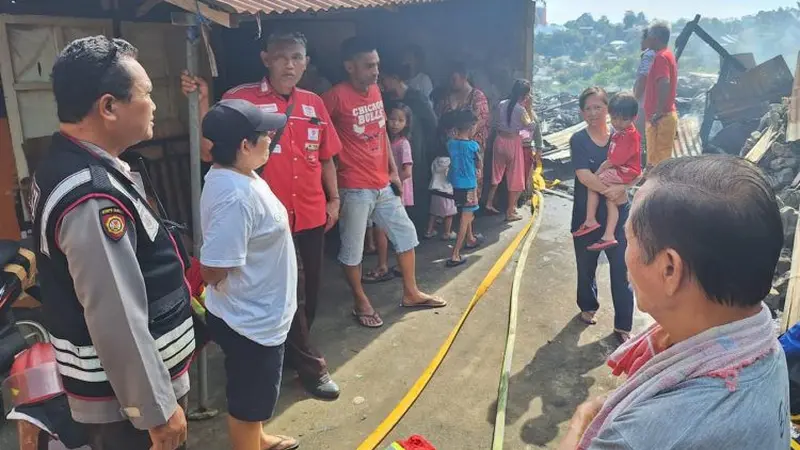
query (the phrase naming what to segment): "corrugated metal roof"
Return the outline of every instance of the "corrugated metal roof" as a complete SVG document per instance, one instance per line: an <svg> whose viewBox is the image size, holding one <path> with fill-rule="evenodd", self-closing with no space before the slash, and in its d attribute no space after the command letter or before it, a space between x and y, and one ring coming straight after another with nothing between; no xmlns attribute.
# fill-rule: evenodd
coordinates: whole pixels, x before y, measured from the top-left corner
<svg viewBox="0 0 800 450"><path fill-rule="evenodd" d="M699 136L700 122L698 116L683 116L679 120L676 140L672 157L689 156L702 155L702 143ZM544 152L543 158L553 162L566 163L570 158L570 153L569 142L572 135L586 128L586 123L582 122L578 124L558 132L543 137L544 141L554 147L556 147ZM643 134L642 139L646 138Z"/></svg>
<svg viewBox="0 0 800 450"><path fill-rule="evenodd" d="M254 13L262 12L267 14L274 13L284 13L313 12L344 8L354 9L372 7L384 7L398 5L420 3L431 3L443 0L204 0L205 3L226 5L232 8L238 13Z"/></svg>
<svg viewBox="0 0 800 450"><path fill-rule="evenodd" d="M549 144L553 149L543 152L543 158L554 161L566 159L570 157L570 148L569 143L572 135L588 127L585 121L581 121L580 123L555 133L544 136L545 145Z"/></svg>
<svg viewBox="0 0 800 450"><path fill-rule="evenodd" d="M679 118L678 124L677 137L673 153L673 157L688 156L698 156L702 154L702 142L699 135L701 123L700 118L696 116L690 115Z"/></svg>

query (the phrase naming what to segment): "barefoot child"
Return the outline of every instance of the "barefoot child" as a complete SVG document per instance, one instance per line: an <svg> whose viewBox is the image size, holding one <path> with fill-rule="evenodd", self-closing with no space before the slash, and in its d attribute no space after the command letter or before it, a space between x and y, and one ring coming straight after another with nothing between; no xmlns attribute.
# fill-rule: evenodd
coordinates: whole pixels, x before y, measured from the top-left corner
<svg viewBox="0 0 800 450"><path fill-rule="evenodd" d="M641 175L641 137L634 124L638 111L638 102L632 94L626 93L621 93L616 95L610 100L608 108L614 130L608 152L608 159L601 164L596 174L606 186L623 184L628 185ZM608 213L606 226L602 237L598 241L586 248L591 251L602 251L617 246L618 242L615 238L614 234L619 218L619 211L615 203L611 199L606 199ZM602 227L596 220L596 214L601 194L590 189L588 195L586 220L572 236L578 237L586 235Z"/></svg>
<svg viewBox="0 0 800 450"><path fill-rule="evenodd" d="M441 239L445 241L454 240L457 238L457 234L451 231L452 227L453 217L457 214L457 210L453 197L453 188L451 184L448 180L448 173L451 163L448 150L445 146L438 146L438 153L431 166L432 175L429 187L431 194L430 214L427 231L424 237L429 240L437 235L435 229L437 221L443 222L443 232Z"/></svg>
<svg viewBox="0 0 800 450"><path fill-rule="evenodd" d="M411 146L409 141L412 127L412 114L409 107L398 102L389 106L387 117L387 128L394 159L398 168L398 173L402 183L401 199L403 205L407 210L414 205L414 196L412 176L413 163ZM390 271L388 267L388 239L384 231L373 225L374 240L378 258L378 266L372 272L365 274L362 278L363 283L372 283L386 281L400 275L394 271Z"/></svg>
<svg viewBox="0 0 800 450"><path fill-rule="evenodd" d="M478 171L482 164L479 144L471 138L478 120L470 110L458 110L446 114L441 119L443 128L453 130L451 137L447 142L447 148L450 156L451 164L448 174L448 178L452 186L456 205L461 213L460 225L456 241L451 258L446 263L447 267L455 267L464 264L467 259L460 254L461 247L474 248L479 244L472 231L472 225L474 214L478 209L477 187Z"/></svg>

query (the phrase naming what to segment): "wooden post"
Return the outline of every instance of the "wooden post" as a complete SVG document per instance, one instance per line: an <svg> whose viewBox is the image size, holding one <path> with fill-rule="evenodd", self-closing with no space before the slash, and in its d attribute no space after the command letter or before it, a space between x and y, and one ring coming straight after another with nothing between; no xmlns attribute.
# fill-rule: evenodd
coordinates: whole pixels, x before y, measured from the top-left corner
<svg viewBox="0 0 800 450"><path fill-rule="evenodd" d="M199 258L202 245L202 235L200 221L201 167L200 151L201 137L199 110L199 93L196 91L189 95L188 103L189 109L190 167L192 220L193 230L193 256ZM187 69L190 75L196 76L199 72L199 59L201 31L202 24L198 22L197 14L172 13L172 24L186 26L186 47ZM203 349L198 356L197 370L198 392L198 408L187 415L193 420L205 420L217 416L217 411L208 406L208 367L207 350Z"/></svg>

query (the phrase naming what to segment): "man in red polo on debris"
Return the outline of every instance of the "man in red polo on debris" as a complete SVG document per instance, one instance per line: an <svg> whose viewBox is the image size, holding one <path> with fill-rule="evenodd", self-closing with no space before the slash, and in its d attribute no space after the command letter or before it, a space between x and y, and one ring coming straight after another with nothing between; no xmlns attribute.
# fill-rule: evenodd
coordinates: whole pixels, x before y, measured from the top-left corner
<svg viewBox="0 0 800 450"><path fill-rule="evenodd" d="M300 268L298 282L298 307L286 343L286 364L296 370L305 389L314 396L329 399L339 398L339 388L329 375L324 357L311 345L309 332L315 316L318 301L325 232L336 224L339 214L339 199L336 169L332 158L340 152L341 144L321 97L296 87L307 66L306 38L302 34L293 32L276 32L269 36L260 56L269 74L259 82L240 85L225 93L222 99L241 99L249 101L269 112L287 113L290 117L278 143L273 150L262 175L289 213ZM208 89L204 80L183 74L182 87L185 94L199 89L201 100L201 118L208 109ZM210 149L210 142L204 140L203 147L204 153Z"/></svg>

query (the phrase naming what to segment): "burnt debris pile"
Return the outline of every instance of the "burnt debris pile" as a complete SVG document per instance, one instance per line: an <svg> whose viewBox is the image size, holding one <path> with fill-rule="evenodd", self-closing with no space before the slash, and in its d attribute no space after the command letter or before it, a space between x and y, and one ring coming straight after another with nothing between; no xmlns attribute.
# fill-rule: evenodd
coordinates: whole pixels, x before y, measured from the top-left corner
<svg viewBox="0 0 800 450"><path fill-rule="evenodd" d="M772 290L765 301L773 311L783 310L791 277L791 264L800 207L800 142L795 134L793 121L790 121L790 111L793 99L786 98L780 103L770 105L768 110L761 119L757 130L752 133L745 143L741 154L749 160L757 164L764 171L770 184L775 191L779 203L783 227L784 245L776 271Z"/></svg>

